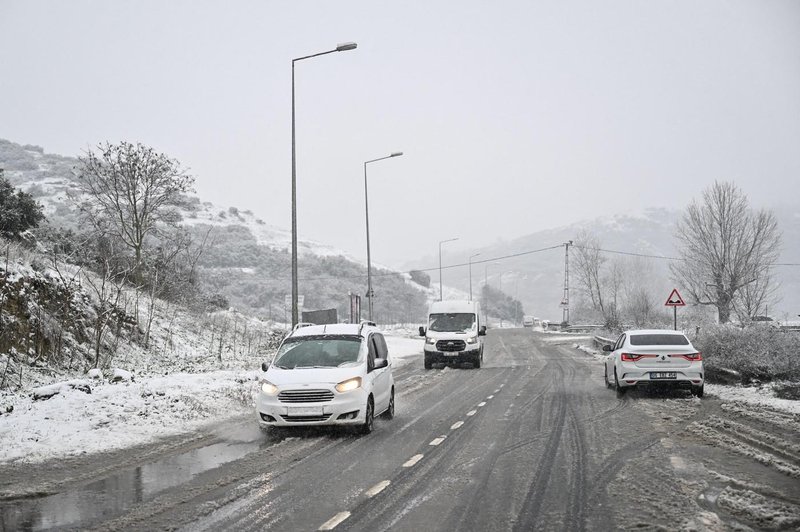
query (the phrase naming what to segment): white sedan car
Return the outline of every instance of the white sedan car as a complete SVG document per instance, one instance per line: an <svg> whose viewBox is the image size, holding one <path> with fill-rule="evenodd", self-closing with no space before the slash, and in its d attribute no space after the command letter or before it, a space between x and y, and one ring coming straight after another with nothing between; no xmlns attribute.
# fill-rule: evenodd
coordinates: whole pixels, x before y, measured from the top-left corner
<svg viewBox="0 0 800 532"><path fill-rule="evenodd" d="M703 397L704 381L704 372L702 356L682 332L669 330L630 330L622 333L613 346L604 346L603 350L611 353L606 357L604 374L606 386L615 389L620 397L627 389L641 385L657 385L689 388L696 397Z"/></svg>
<svg viewBox="0 0 800 532"><path fill-rule="evenodd" d="M380 415L391 420L395 409L395 393L391 362L384 337L371 321L360 324L309 325L297 327L282 343L271 364L264 363L261 368L264 372L256 400L256 409L259 423L262 427L277 426L347 425L358 427L366 435L373 430L374 417Z"/></svg>

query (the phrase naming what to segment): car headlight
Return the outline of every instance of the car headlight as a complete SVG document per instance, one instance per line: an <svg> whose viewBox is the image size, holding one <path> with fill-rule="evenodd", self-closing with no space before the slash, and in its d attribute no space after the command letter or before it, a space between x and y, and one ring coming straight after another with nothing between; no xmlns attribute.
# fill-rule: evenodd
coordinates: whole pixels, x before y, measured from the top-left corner
<svg viewBox="0 0 800 532"><path fill-rule="evenodd" d="M427 337L426 339L426 343L431 345L436 343L436 339L432 337Z"/></svg>
<svg viewBox="0 0 800 532"><path fill-rule="evenodd" d="M361 377L356 377L341 382L335 386L336 390L341 393L350 391L355 390L361 387L362 381Z"/></svg>
<svg viewBox="0 0 800 532"><path fill-rule="evenodd" d="M278 390L278 387L271 383L267 381L263 381L261 385L261 388L262 392L268 395L273 395L277 394Z"/></svg>
<svg viewBox="0 0 800 532"><path fill-rule="evenodd" d="M476 344L478 341L477 335L473 337L469 337L466 339L466 343L469 344Z"/></svg>

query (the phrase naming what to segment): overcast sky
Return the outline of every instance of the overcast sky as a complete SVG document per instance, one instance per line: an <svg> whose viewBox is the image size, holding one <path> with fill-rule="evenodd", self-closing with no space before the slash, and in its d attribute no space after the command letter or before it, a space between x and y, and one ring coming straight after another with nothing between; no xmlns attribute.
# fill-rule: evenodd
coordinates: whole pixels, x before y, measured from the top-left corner
<svg viewBox="0 0 800 532"><path fill-rule="evenodd" d="M405 156L369 165L372 258L376 262L397 267L418 256L435 254L439 240L459 236L456 246L469 248L605 214L636 212L650 206L683 207L715 179L735 180L756 206L798 201L800 194L800 1L482 1L360 2L242 1L0 1L0 138L43 146L46 151L72 156L101 141L137 140L180 160L194 174L200 198L253 211L270 224L290 228L291 136L291 59L331 49L339 42L357 41L358 49L298 62L296 74L299 235L339 247L358 257L365 253L363 161L401 150Z"/></svg>

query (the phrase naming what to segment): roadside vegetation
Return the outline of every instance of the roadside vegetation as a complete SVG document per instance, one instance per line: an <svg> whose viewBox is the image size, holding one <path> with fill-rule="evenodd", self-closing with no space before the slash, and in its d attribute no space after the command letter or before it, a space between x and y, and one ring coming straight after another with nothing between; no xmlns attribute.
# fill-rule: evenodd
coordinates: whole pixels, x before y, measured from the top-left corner
<svg viewBox="0 0 800 532"><path fill-rule="evenodd" d="M800 335L786 332L768 325L753 324L743 327L726 325L704 328L692 343L702 352L709 382L728 383L755 384L778 381L789 381L800 382Z"/></svg>

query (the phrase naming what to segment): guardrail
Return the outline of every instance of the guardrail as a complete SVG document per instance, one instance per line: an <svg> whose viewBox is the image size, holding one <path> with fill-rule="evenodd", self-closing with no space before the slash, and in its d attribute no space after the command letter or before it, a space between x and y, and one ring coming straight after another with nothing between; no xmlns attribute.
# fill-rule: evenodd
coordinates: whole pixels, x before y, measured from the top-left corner
<svg viewBox="0 0 800 532"><path fill-rule="evenodd" d="M593 346L599 349L602 349L604 345L613 345L615 342L615 340L606 338L599 336L595 335L593 338Z"/></svg>

